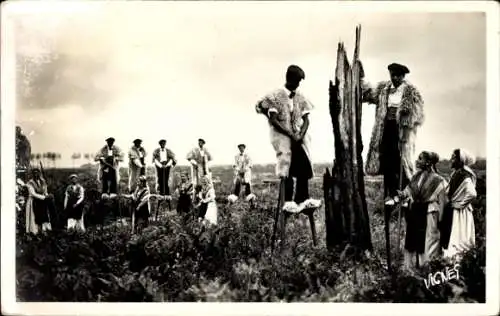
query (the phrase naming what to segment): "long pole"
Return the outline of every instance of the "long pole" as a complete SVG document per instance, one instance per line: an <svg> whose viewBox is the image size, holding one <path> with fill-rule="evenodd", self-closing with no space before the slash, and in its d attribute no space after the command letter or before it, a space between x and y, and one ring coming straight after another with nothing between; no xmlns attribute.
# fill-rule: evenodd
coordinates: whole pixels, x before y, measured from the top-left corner
<svg viewBox="0 0 500 316"><path fill-rule="evenodd" d="M399 207L398 214L398 231L397 250L397 255L396 260L400 260L401 248L401 227L402 207L400 203L398 203L398 209ZM402 161L400 161L400 165L399 184L399 190L402 190L403 182L403 172Z"/></svg>

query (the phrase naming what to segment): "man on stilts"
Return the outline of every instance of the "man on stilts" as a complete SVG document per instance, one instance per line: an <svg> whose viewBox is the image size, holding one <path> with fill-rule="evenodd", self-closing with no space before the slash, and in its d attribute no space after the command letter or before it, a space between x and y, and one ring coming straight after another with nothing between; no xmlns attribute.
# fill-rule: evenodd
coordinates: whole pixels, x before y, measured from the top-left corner
<svg viewBox="0 0 500 316"><path fill-rule="evenodd" d="M406 66L392 62L388 67L390 81L381 82L373 89L363 82L363 101L376 105L376 115L366 165L366 174L374 176L383 174L384 180L384 199L388 200L393 196L397 195L397 191L407 186L415 171L415 143L417 131L424 121L423 102L422 96L416 87L404 79L410 71ZM386 207L386 249L390 250L389 239L389 222L393 207ZM406 212L409 205L402 205L401 212ZM390 253L388 253L388 264L390 270Z"/></svg>
<svg viewBox="0 0 500 316"><path fill-rule="evenodd" d="M177 161L174 154L170 149L166 148L166 140L162 138L159 142L160 147L156 149L153 153L153 163L155 164L156 172L156 188L158 192L163 199L167 201L170 210L170 203L171 195L169 185L169 180L172 168L177 164ZM158 201L157 210L157 214L160 205L160 201Z"/></svg>
<svg viewBox="0 0 500 316"><path fill-rule="evenodd" d="M283 199L285 205L280 205L278 212L284 211L296 213L308 208L318 208L322 201L310 198L308 184L313 175L313 168L310 156L310 136L308 132L309 122L309 114L313 107L311 103L297 90L301 80L305 79L305 73L301 68L295 65L290 65L286 72L286 82L284 86L275 90L257 102L256 109L257 113L265 115L268 119L271 131L271 143L276 153L277 160L276 173L280 178L280 200ZM295 193L294 197L294 178L296 178Z"/></svg>

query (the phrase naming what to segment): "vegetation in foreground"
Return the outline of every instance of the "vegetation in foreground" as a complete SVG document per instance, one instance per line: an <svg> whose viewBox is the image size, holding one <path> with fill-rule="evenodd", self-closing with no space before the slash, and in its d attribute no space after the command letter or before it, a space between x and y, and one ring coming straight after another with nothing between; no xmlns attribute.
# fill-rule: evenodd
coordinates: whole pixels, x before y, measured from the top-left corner
<svg viewBox="0 0 500 316"><path fill-rule="evenodd" d="M257 209L251 209L243 201L230 206L223 201L230 189L231 173L225 168L218 168L213 174L223 182L217 187L219 203L219 226L207 229L196 221L185 221L173 211L167 211L165 216L153 223L139 236L131 236L129 227L114 221L117 211L110 213L109 224L104 230L96 231L92 224L93 212L97 212L87 200L87 234L68 233L63 230L64 220L60 217L55 227L60 229L47 236L31 238L22 234L22 219L18 220L17 252L17 292L19 301L55 301L106 302L189 301L339 302L485 302L485 227L486 205L485 170L478 170L479 179L477 188L479 196L475 204L475 215L477 247L465 254L460 266L459 279L427 288L424 281L431 272L442 271L453 265L443 260L434 262L417 276L409 276L397 270L392 277L387 274L382 208L381 183L368 180L366 191L374 250L369 258L350 258L348 254L337 251L327 252L324 240L324 209L319 210L316 216L319 244L313 248L307 218L298 217L288 225L287 242L282 252L271 255L270 244L276 188L258 184L253 188L259 199ZM70 170L48 170L49 185L56 196L56 201L60 201ZM91 195L96 186L93 172L80 170L81 176ZM391 229L391 252L394 257L397 241L396 216ZM311 193L322 197L321 182L312 182ZM261 179L268 173L262 170L256 176ZM120 209L125 216L127 206Z"/></svg>

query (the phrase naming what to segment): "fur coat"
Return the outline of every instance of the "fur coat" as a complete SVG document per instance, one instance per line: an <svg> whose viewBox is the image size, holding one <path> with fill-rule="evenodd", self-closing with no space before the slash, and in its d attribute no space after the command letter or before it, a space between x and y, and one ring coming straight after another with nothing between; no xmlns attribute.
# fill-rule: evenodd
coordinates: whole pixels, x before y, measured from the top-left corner
<svg viewBox="0 0 500 316"><path fill-rule="evenodd" d="M291 130L295 133L299 133L303 123L303 115L310 112L314 107L298 90L293 98L293 109L291 112L288 103L289 96L285 88L280 88L268 94L258 101L255 107L257 113L265 115L269 120L269 112L273 111L277 113L277 117L280 123L284 125L287 129ZM275 129L269 121L271 143L275 151L277 159L276 172L277 176L282 177L288 177L292 156L291 147L292 143L290 138ZM310 150L311 138L308 130L302 142L302 146L312 167L312 162L310 154Z"/></svg>
<svg viewBox="0 0 500 316"><path fill-rule="evenodd" d="M423 108L424 102L420 93L415 86L406 81L403 83L404 87L401 104L398 109L397 114L397 120L399 124L399 132L400 146L403 169L408 179L412 177L415 172L415 168L414 164L415 158L415 143L417 130L424 123L424 115ZM380 154L386 114L387 114L389 92L392 84L390 80L378 84L374 90L364 84L363 89L363 101L371 103L376 105L376 115L371 138L366 165L366 173L369 175L381 175L380 160Z"/></svg>

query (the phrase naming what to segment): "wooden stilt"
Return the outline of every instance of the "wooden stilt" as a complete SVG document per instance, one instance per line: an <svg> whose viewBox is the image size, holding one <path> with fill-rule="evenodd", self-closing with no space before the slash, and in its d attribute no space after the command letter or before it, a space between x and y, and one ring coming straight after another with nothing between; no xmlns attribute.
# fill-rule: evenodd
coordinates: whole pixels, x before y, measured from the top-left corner
<svg viewBox="0 0 500 316"><path fill-rule="evenodd" d="M280 182L279 188L279 192L278 203L275 213L274 223L273 227L273 231L271 239L271 254L274 250L275 245L277 230L278 226L280 217L284 203L285 187L285 180L283 177Z"/></svg>
<svg viewBox="0 0 500 316"><path fill-rule="evenodd" d="M308 218L309 220L311 231L312 236L313 244L315 247L317 245L317 241L315 224L314 217L314 210L309 210L307 213Z"/></svg>

